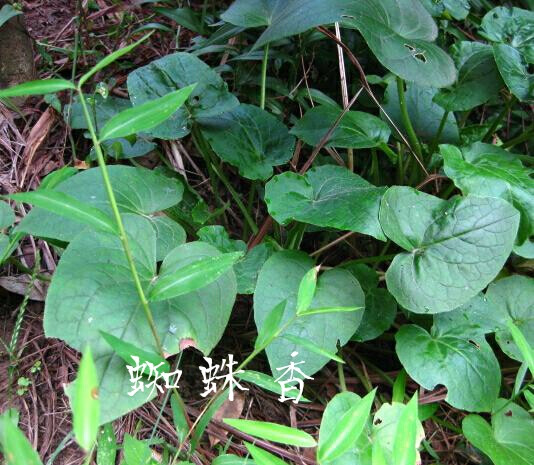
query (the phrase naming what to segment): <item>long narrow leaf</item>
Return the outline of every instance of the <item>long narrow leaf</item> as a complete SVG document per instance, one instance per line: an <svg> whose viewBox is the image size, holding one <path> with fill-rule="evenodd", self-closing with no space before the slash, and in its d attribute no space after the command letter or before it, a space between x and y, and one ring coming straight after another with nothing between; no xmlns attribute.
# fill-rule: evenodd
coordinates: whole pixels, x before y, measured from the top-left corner
<svg viewBox="0 0 534 465"><path fill-rule="evenodd" d="M317 444L312 436L305 432L294 428L269 422L256 421L252 420L232 419L224 419L223 421L229 425L243 432L251 435L255 437L272 441L288 445L303 447L313 447Z"/></svg>
<svg viewBox="0 0 534 465"><path fill-rule="evenodd" d="M232 252L213 257L201 259L190 264L173 272L163 274L157 279L148 296L149 300L154 301L167 300L194 291L207 285L214 281L230 269L237 260L242 257L243 252Z"/></svg>
<svg viewBox="0 0 534 465"><path fill-rule="evenodd" d="M52 190L41 189L31 192L12 194L8 197L17 201L28 203L67 218L90 226L97 230L117 234L117 229L115 224L112 219L100 210L90 205L84 203L62 192Z"/></svg>
<svg viewBox="0 0 534 465"><path fill-rule="evenodd" d="M100 133L100 140L103 141L126 136L151 129L159 125L175 113L177 109L181 107L197 84L193 84L141 105L130 108L121 112L109 120L102 129Z"/></svg>
<svg viewBox="0 0 534 465"><path fill-rule="evenodd" d="M236 374L236 377L240 380L254 384L263 389L277 394L282 396L282 388L279 382L278 382L272 377L263 373L251 370L246 370L241 373ZM301 395L299 402L305 403L311 401L305 397Z"/></svg>
<svg viewBox="0 0 534 465"><path fill-rule="evenodd" d="M317 354L323 356L341 363L345 363L342 358L330 352L303 338L290 334L284 334L282 337L292 342L297 345L301 346L312 352Z"/></svg>
<svg viewBox="0 0 534 465"><path fill-rule="evenodd" d="M4 457L6 461L6 465L43 465L37 453L32 447L29 441L15 424L8 411L0 416L0 442Z"/></svg>
<svg viewBox="0 0 534 465"><path fill-rule="evenodd" d="M325 307L315 308L309 309L300 313L299 316L306 316L318 314L332 313L347 312L352 312L362 310L365 308L356 306L352 307L343 307L337 306L339 307Z"/></svg>
<svg viewBox="0 0 534 465"><path fill-rule="evenodd" d="M299 286L297 298L296 310L296 314L299 315L305 312L310 306L314 296L316 288L317 281L317 277L320 267L316 266L308 271L301 280Z"/></svg>
<svg viewBox="0 0 534 465"><path fill-rule="evenodd" d="M276 305L269 313L265 319L263 324L258 332L258 335L255 344L255 349L259 349L267 345L273 337L280 326L284 312L286 303L286 300L284 300Z"/></svg>
<svg viewBox="0 0 534 465"><path fill-rule="evenodd" d="M418 419L418 398L417 391L408 403L402 412L399 418L393 444L393 462L397 465L415 465L417 455L416 446Z"/></svg>
<svg viewBox="0 0 534 465"><path fill-rule="evenodd" d="M320 443L318 449L318 459L319 463L331 462L351 449L362 433L367 422L375 395L376 389L366 395L341 417L339 421L326 440Z"/></svg>
<svg viewBox="0 0 534 465"><path fill-rule="evenodd" d="M259 465L286 465L288 464L274 455L252 444L245 442L245 445L248 451L254 460L255 463Z"/></svg>
<svg viewBox="0 0 534 465"><path fill-rule="evenodd" d="M69 81L62 79L47 79L45 80L37 80L24 83L8 88L0 90L0 98L25 96L36 95L42 95L57 92L68 89L75 89L75 86Z"/></svg>
<svg viewBox="0 0 534 465"><path fill-rule="evenodd" d="M511 334L514 341L518 347L522 355L524 360L527 364L532 375L534 376L534 356L533 349L530 345L521 331L511 320L508 323L508 328Z"/></svg>

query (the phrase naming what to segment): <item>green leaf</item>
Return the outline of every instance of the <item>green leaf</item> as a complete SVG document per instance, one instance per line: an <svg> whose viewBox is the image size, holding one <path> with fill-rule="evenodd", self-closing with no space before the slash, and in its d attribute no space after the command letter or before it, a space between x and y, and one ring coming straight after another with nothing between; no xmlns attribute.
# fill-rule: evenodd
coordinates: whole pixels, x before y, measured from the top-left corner
<svg viewBox="0 0 534 465"><path fill-rule="evenodd" d="M372 268L366 264L350 262L345 262L347 263L341 265L341 267L350 271L353 275L358 281L365 292L372 290L378 287L379 282L379 278L377 272Z"/></svg>
<svg viewBox="0 0 534 465"><path fill-rule="evenodd" d="M532 465L534 454L534 421L528 412L519 406L504 399L499 399L492 415L491 427L482 417L475 415L469 415L462 421L462 429L467 440L489 457L495 465Z"/></svg>
<svg viewBox="0 0 534 465"><path fill-rule="evenodd" d="M165 258L161 267L159 276L151 288L147 298L151 301L158 301L170 299L198 290L215 281L222 275L232 268L233 264L243 256L241 252L226 253L217 256L202 258L184 266L179 253L181 249L176 249Z"/></svg>
<svg viewBox="0 0 534 465"><path fill-rule="evenodd" d="M146 169L118 165L108 166L109 177L118 203L119 211L139 214L149 218L157 223L152 214L173 206L181 200L183 192L183 185L176 179L168 178L157 172ZM92 168L84 171L63 181L54 187L54 191L62 192L111 216L112 212L102 178L100 168ZM16 230L37 236L68 242L84 229L79 223L39 208L34 208L19 224ZM155 230L159 229L156 224Z"/></svg>
<svg viewBox="0 0 534 465"><path fill-rule="evenodd" d="M430 142L434 140L438 132L445 110L435 102L433 100L437 93L437 89L412 83L407 85L407 89L405 94L406 104L412 125L417 135L424 141ZM384 97L386 102L383 106L385 112L393 121L405 134L407 132L402 120L396 82L392 81L388 86ZM453 113L449 113L442 131L439 141L455 143L459 141L459 132L455 117Z"/></svg>
<svg viewBox="0 0 534 465"><path fill-rule="evenodd" d="M393 462L396 465L412 465L416 463L417 455L416 445L417 437L417 429L420 424L418 418L418 397L417 390L400 415L397 426L393 446Z"/></svg>
<svg viewBox="0 0 534 465"><path fill-rule="evenodd" d="M294 137L289 134L287 128L274 116L258 107L251 105L241 104L233 110L218 117L203 121L202 132L217 155L223 160L238 168L241 175L249 179L260 179L265 180L273 175L273 167L287 163L292 158L295 142Z"/></svg>
<svg viewBox="0 0 534 465"><path fill-rule="evenodd" d="M25 96L34 95L40 95L57 92L68 89L75 89L75 86L69 81L61 79L47 79L45 80L41 80L31 81L8 88L0 90L0 98Z"/></svg>
<svg viewBox="0 0 534 465"><path fill-rule="evenodd" d="M97 465L115 465L116 461L117 449L116 439L112 423L105 423L100 430L97 443Z"/></svg>
<svg viewBox="0 0 534 465"><path fill-rule="evenodd" d="M343 359L335 354L328 351L303 338L290 334L284 334L282 337L293 343L298 346L303 347L312 353L329 358L330 359L340 363L345 363Z"/></svg>
<svg viewBox="0 0 534 465"><path fill-rule="evenodd" d="M511 203L519 210L521 217L518 242L522 243L530 236L534 234L534 182L531 169L524 167L520 160L512 154L498 147L488 144L476 143L468 148L461 150L452 146L441 146L440 150L444 160L444 169L447 176L452 179L457 187L462 190L464 195L471 194L488 197L500 197Z"/></svg>
<svg viewBox="0 0 534 465"><path fill-rule="evenodd" d="M534 372L534 352L532 346L528 342L524 335L520 330L513 322L509 321L508 323L508 327L514 341L518 348L521 353L523 359L529 368L532 374Z"/></svg>
<svg viewBox="0 0 534 465"><path fill-rule="evenodd" d="M524 60L519 51L513 47L506 44L494 44L493 49L494 55L497 66L502 77L507 86L510 90L519 100L526 101L532 101L534 94L534 74L528 72L528 65Z"/></svg>
<svg viewBox="0 0 534 465"><path fill-rule="evenodd" d="M420 85L438 88L449 86L456 80L456 72L453 61L443 50L433 43L437 36L437 26L430 15L418 0L383 0L379 2L372 0L361 0L353 3L349 17L343 20L344 25L356 28L360 31L371 50L384 67L407 81L414 82Z"/></svg>
<svg viewBox="0 0 534 465"><path fill-rule="evenodd" d="M470 411L490 411L497 399L500 388L501 377L499 364L491 348L483 337L477 336L470 337L454 331L441 332L435 327L431 335L421 327L413 325L403 325L395 336L397 354L402 364L411 378L426 389L431 390L440 384L447 387L447 394L446 401L454 407Z"/></svg>
<svg viewBox="0 0 534 465"><path fill-rule="evenodd" d="M227 424L243 432L258 438L281 443L287 445L291 445L301 447L315 447L316 443L312 436L301 430L274 423L250 420L232 419L227 419L222 420Z"/></svg>
<svg viewBox="0 0 534 465"><path fill-rule="evenodd" d="M272 454L252 444L245 442L245 446L252 457L257 464L266 465L287 465L285 462Z"/></svg>
<svg viewBox="0 0 534 465"><path fill-rule="evenodd" d="M236 455L230 454L223 454L218 456L212 461L212 465L254 465L255 462L249 457L245 458ZM245 443L246 446L249 443ZM266 452L263 449L262 452ZM265 463L269 462L262 462Z"/></svg>
<svg viewBox="0 0 534 465"><path fill-rule="evenodd" d="M193 84L168 94L164 96L134 107L130 108L119 113L110 119L100 131L100 140L103 141L115 138L124 137L144 131L145 132L157 126L166 120L180 108L190 95L195 88L195 84Z"/></svg>
<svg viewBox="0 0 534 465"><path fill-rule="evenodd" d="M118 230L116 225L110 217L100 209L93 207L89 204L79 201L75 198L59 191L40 189L36 191L15 194L11 194L9 197L14 200L31 204L70 220L78 222L91 227L97 230L111 233L118 234Z"/></svg>
<svg viewBox="0 0 534 465"><path fill-rule="evenodd" d="M386 189L382 187L375 187L359 176L342 167L330 165L325 165L310 170L305 176L289 172L276 176L266 184L265 199L269 212L274 219L282 224L287 224L293 220L320 226L352 231L370 235L380 240L385 239L378 220L378 213L381 198ZM358 204L358 208L353 207Z"/></svg>
<svg viewBox="0 0 534 465"><path fill-rule="evenodd" d="M228 90L227 85L218 74L196 56L187 53L179 52L168 55L130 73L127 81L129 94L134 107L163 96L193 84L197 84L186 103L168 119L163 123L149 131L151 135L158 138L171 140L183 137L190 132L192 124L200 119L218 116L238 106L239 102Z"/></svg>
<svg viewBox="0 0 534 465"><path fill-rule="evenodd" d="M141 349L135 345L125 341L104 331L100 331L100 334L117 355L123 359L128 364L133 365L132 355L139 357L141 362L150 362L155 366L162 365L159 370L162 372L170 372L170 365L165 359L155 352L149 352Z"/></svg>
<svg viewBox="0 0 534 465"><path fill-rule="evenodd" d="M317 455L319 463L323 463L337 459L350 450L358 440L365 428L370 412L376 392L376 390L373 390L360 400L343 415L324 441L320 438Z"/></svg>
<svg viewBox="0 0 534 465"><path fill-rule="evenodd" d="M63 254L52 280L45 305L44 329L47 337L58 337L78 351L90 343L100 379L101 423L109 422L138 407L151 398L149 389L129 397L132 386L126 364L102 337L100 331L104 331L147 352L156 353L157 348L143 312L124 252L118 238L110 234L85 230L71 242ZM231 270L214 282L198 290L173 299L150 303L165 354L173 355L180 351L180 342L186 339L205 355L209 354L222 335L229 318L236 294L235 276ZM156 273L156 235L149 221L138 215L124 214L123 219L142 286L146 293ZM180 245L173 253L175 268L184 267L201 259L219 255L218 251L211 246L198 242Z"/></svg>
<svg viewBox="0 0 534 465"><path fill-rule="evenodd" d="M9 4L5 4L0 10L0 28L8 21L12 18L18 15L22 15L22 12L14 8L13 7L13 6Z"/></svg>
<svg viewBox="0 0 534 465"><path fill-rule="evenodd" d="M182 8L177 8L155 7L154 10L158 13L169 18L178 24L192 31L202 35L205 33L205 29L200 17L199 13L194 11L190 8L186 7Z"/></svg>
<svg viewBox="0 0 534 465"><path fill-rule="evenodd" d="M459 70L458 80L451 89L443 89L435 95L433 101L448 111L466 111L488 102L492 98L496 96L504 84L497 68L493 54L492 46L478 42L462 41L453 45L452 49L453 57Z"/></svg>
<svg viewBox="0 0 534 465"><path fill-rule="evenodd" d="M311 308L305 311L300 313L299 316L307 316L311 315L331 313L350 312L354 312L359 310L363 310L363 307L337 306L327 307Z"/></svg>
<svg viewBox="0 0 534 465"><path fill-rule="evenodd" d="M164 215L155 215L149 218L156 233L157 240L156 249L156 260L161 261L176 247L186 242L186 233L183 227L179 223Z"/></svg>
<svg viewBox="0 0 534 465"><path fill-rule="evenodd" d="M376 147L388 142L390 131L387 125L377 117L368 113L356 111L347 111L325 145L327 147L352 148L371 148ZM321 105L309 109L289 132L312 146L317 146L321 140L327 133L342 113L342 109L336 106L326 105Z"/></svg>
<svg viewBox="0 0 534 465"><path fill-rule="evenodd" d="M365 299L365 308L362 320L352 339L361 342L375 339L389 329L395 319L397 311L397 305L395 300L391 294L385 289L381 288L376 288L366 292Z"/></svg>
<svg viewBox="0 0 534 465"><path fill-rule="evenodd" d="M71 402L73 421L73 430L75 438L78 444L87 452L92 448L97 438L100 416L99 385L96 369L90 346L87 346L83 352L74 386L74 396Z"/></svg>
<svg viewBox="0 0 534 465"><path fill-rule="evenodd" d="M313 261L304 253L292 251L284 251L273 254L265 263L260 272L254 297L254 317L258 332L262 332L267 316L276 305L286 300L285 308L281 325L285 324L296 317L296 306L298 290L302 278L313 265ZM305 316L298 317L282 334L293 335L306 340L330 353L337 352L337 341L342 346L349 340L360 323L362 313L353 311ZM364 296L360 286L355 279L347 270L333 269L323 272L317 282L317 288L310 308L317 308L342 306L364 306ZM318 355L299 345L291 342L284 338L277 338L267 347L266 351L272 372L277 373L276 368L286 366L292 361L291 353L295 351L299 352L298 359L306 362L302 367L306 375L311 376L329 361L328 357Z"/></svg>
<svg viewBox="0 0 534 465"><path fill-rule="evenodd" d="M476 295L495 278L511 252L519 224L519 213L508 203L501 199L470 196L446 201L407 187L391 187L382 198L380 213L380 223L385 233L389 238L408 252L397 254L386 273L387 288L400 304L415 313L436 313L448 311L460 306Z"/></svg>
<svg viewBox="0 0 534 465"><path fill-rule="evenodd" d="M241 373L235 375L240 380L251 383L261 388L277 394L282 396L282 389L280 383L278 382L272 377L263 373L251 370L246 370ZM304 402L302 403L312 402L304 396L300 396L299 403Z"/></svg>
<svg viewBox="0 0 534 465"><path fill-rule="evenodd" d="M303 277L300 282L297 297L296 310L296 314L299 315L305 312L309 309L315 293L317 281L317 277L320 267L321 266L315 266L308 271Z"/></svg>
<svg viewBox="0 0 534 465"><path fill-rule="evenodd" d="M152 452L148 444L133 437L129 434L125 434L123 444L124 465L151 465L152 461L151 460Z"/></svg>
<svg viewBox="0 0 534 465"><path fill-rule="evenodd" d="M4 458L6 461L6 465L43 465L37 452L32 447L28 440L17 426L15 420L10 414L10 409L0 416L0 443Z"/></svg>
<svg viewBox="0 0 534 465"><path fill-rule="evenodd" d="M274 306L274 307L267 315L264 321L263 325L258 332L255 344L255 349L259 349L264 347L268 345L275 336L277 331L280 329L281 325L280 326L285 308L286 302L285 300Z"/></svg>
<svg viewBox="0 0 534 465"><path fill-rule="evenodd" d="M443 16L448 17L449 13L454 19L461 20L466 18L470 10L469 0L421 0L422 3L432 16L436 17Z"/></svg>
<svg viewBox="0 0 534 465"><path fill-rule="evenodd" d="M12 209L8 203L0 200L0 229L6 228L10 226L14 223L15 219L15 215Z"/></svg>

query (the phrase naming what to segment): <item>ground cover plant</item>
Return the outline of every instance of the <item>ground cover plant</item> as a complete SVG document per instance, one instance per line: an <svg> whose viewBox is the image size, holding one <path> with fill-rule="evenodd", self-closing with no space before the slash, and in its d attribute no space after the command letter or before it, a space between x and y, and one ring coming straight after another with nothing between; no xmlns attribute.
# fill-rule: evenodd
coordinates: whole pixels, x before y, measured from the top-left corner
<svg viewBox="0 0 534 465"><path fill-rule="evenodd" d="M530 0L498 3L487 0L255 0L179 2L79 2L67 27L54 32L71 38L60 47L44 39L36 42L39 79L0 88L0 151L7 167L1 178L0 250L7 330L3 332L0 446L6 464L285 464L360 465L471 464L534 465L534 278L534 183L532 176L534 77L534 6ZM29 4L5 4L0 10L0 29L25 13ZM63 404L50 410L38 395L44 387ZM54 149L44 155L45 141L55 139ZM59 424L47 421L62 414Z"/></svg>

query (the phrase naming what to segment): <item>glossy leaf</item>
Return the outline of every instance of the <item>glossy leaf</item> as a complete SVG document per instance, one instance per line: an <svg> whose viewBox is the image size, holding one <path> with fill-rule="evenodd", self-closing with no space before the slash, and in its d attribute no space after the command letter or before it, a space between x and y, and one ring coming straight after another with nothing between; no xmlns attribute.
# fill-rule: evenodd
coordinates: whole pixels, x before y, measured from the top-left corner
<svg viewBox="0 0 534 465"><path fill-rule="evenodd" d="M519 225L519 213L507 202L501 199L470 196L446 201L407 187L391 187L382 198L380 214L380 224L388 237L408 252L396 255L386 274L386 283L390 292L402 306L416 313L437 313L451 310L465 303L489 284L502 268L512 249Z"/></svg>
<svg viewBox="0 0 534 465"><path fill-rule="evenodd" d="M254 460L258 465L287 465L285 462L272 454L252 444L244 442L248 451Z"/></svg>
<svg viewBox="0 0 534 465"><path fill-rule="evenodd" d="M417 455L416 447L417 435L417 429L419 425L418 414L418 397L416 392L400 415L397 426L393 446L393 462L396 465L412 465L416 463Z"/></svg>
<svg viewBox="0 0 534 465"><path fill-rule="evenodd" d="M303 277L299 285L297 297L296 310L296 314L299 315L307 311L309 308L313 299L316 289L317 281L317 277L320 267L316 266L309 270Z"/></svg>
<svg viewBox="0 0 534 465"><path fill-rule="evenodd" d="M64 90L71 89L75 89L75 86L69 81L61 79L47 79L41 80L31 81L8 88L0 90L0 98L25 96L36 95L40 95L58 92Z"/></svg>
<svg viewBox="0 0 534 465"><path fill-rule="evenodd" d="M292 445L302 447L314 447L316 443L312 436L301 430L274 423L250 420L234 419L227 419L222 420L227 424L243 432L258 438L276 442L288 445Z"/></svg>
<svg viewBox="0 0 534 465"><path fill-rule="evenodd" d="M266 317L263 325L259 331L256 340L255 345L255 349L259 349L265 346L275 337L277 332L280 328L280 324L282 320L285 308L286 302L285 300L278 304L268 313Z"/></svg>
<svg viewBox="0 0 534 465"><path fill-rule="evenodd" d="M146 132L162 123L166 120L180 108L194 90L196 84L193 84L146 103L130 108L119 113L110 119L101 130L99 136L101 141L128 136L140 132Z"/></svg>
<svg viewBox="0 0 534 465"><path fill-rule="evenodd" d="M97 463L99 465L115 465L116 461L117 449L116 439L112 423L107 423L101 427L98 438L96 451Z"/></svg>
<svg viewBox="0 0 534 465"><path fill-rule="evenodd" d="M69 220L75 221L91 227L96 230L118 234L117 226L109 216L101 210L78 200L60 191L39 189L35 191L15 194L11 194L10 198L17 201L28 203L63 217Z"/></svg>
<svg viewBox="0 0 534 465"><path fill-rule="evenodd" d="M381 198L386 189L382 187L375 187L359 176L342 167L330 165L326 165L311 169L305 176L289 172L276 176L266 184L265 199L269 212L274 219L282 224L287 224L293 220L320 226L352 231L370 235L380 240L384 240L384 235L378 221L378 212ZM358 204L358 208L353 207Z"/></svg>
<svg viewBox="0 0 534 465"><path fill-rule="evenodd" d="M233 110L218 117L205 121L202 126L202 132L217 155L223 160L238 168L240 174L249 179L260 179L265 180L273 175L273 167L287 163L292 158L295 141L294 137L290 135L287 128L274 116L261 108L251 105L241 104Z"/></svg>
<svg viewBox="0 0 534 465"><path fill-rule="evenodd" d="M74 386L74 398L71 398L71 402L73 421L73 430L75 438L78 444L87 452L92 448L97 438L100 416L99 385L96 369L91 350L88 345L83 353L79 366Z"/></svg>

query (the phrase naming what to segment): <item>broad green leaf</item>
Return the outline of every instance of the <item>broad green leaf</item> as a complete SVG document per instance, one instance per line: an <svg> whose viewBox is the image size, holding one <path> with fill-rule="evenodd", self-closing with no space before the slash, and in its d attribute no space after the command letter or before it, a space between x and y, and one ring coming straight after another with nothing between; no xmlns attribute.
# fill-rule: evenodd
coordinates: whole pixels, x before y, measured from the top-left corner
<svg viewBox="0 0 534 465"><path fill-rule="evenodd" d="M395 300L391 294L385 289L381 288L375 288L366 292L365 299L365 308L362 320L352 339L357 341L362 342L374 339L378 337L389 329L395 319L397 311L397 305Z"/></svg>
<svg viewBox="0 0 534 465"><path fill-rule="evenodd" d="M525 167L517 157L501 148L489 144L475 143L471 147L461 150L452 146L441 146L440 150L444 160L444 169L447 176L452 179L457 187L462 190L464 195L471 194L487 197L499 197L511 203L519 210L521 217L518 242L522 243L534 234L534 180L532 176L533 170Z"/></svg>
<svg viewBox="0 0 534 465"><path fill-rule="evenodd" d="M99 433L96 451L97 465L115 465L116 461L117 449L116 439L112 423L107 423L101 427Z"/></svg>
<svg viewBox="0 0 534 465"><path fill-rule="evenodd" d="M69 81L61 79L47 79L41 80L31 81L8 88L0 90L0 98L25 96L34 95L40 95L58 92L67 89L75 89L75 86Z"/></svg>
<svg viewBox="0 0 534 465"><path fill-rule="evenodd" d="M337 430L340 420L360 405L362 401L361 396L349 391L336 394L328 403L322 417L319 434L319 449L324 448L324 444L335 440L334 432ZM364 427L364 434L360 434L358 438L351 444L350 448L336 459L332 460L326 456L320 463L330 465L347 465L354 464L371 465L371 444L370 440L372 427L370 419L366 417Z"/></svg>
<svg viewBox="0 0 534 465"><path fill-rule="evenodd" d="M0 416L0 443L3 456L6 461L6 465L43 465L37 452L33 449L31 444L22 432L16 425L14 418L11 417L9 409Z"/></svg>
<svg viewBox="0 0 534 465"><path fill-rule="evenodd" d="M47 337L58 337L79 351L87 344L91 345L100 381L101 422L106 423L138 407L151 398L149 389L129 397L132 386L126 364L102 338L100 331L104 331L147 352L158 352L142 309L124 252L118 238L110 234L85 230L72 241L63 254L50 285L45 306L44 326ZM207 356L219 340L226 326L236 296L236 286L233 272L229 271L214 282L198 290L176 298L150 304L165 354L172 355L180 352L180 342L186 339ZM156 235L149 221L138 215L124 214L123 218L128 235L132 253L145 294L156 273ZM203 258L220 255L216 249L199 241L179 246L173 253L176 268L184 267Z"/></svg>
<svg viewBox="0 0 534 465"><path fill-rule="evenodd" d="M300 282L297 297L296 310L296 314L299 315L305 312L309 309L315 293L317 282L317 277L320 267L321 266L317 266L310 269L303 277Z"/></svg>
<svg viewBox="0 0 534 465"><path fill-rule="evenodd" d="M229 270L230 270L235 262L242 257L242 252L233 252L205 258L201 258L184 266L180 256L181 250L178 248L171 252L163 261L158 278L154 282L151 287L147 298L151 301L159 301L171 299L201 289L215 281Z"/></svg>
<svg viewBox="0 0 534 465"><path fill-rule="evenodd" d="M470 10L470 5L469 0L421 0L422 3L432 16L437 17L444 15L444 16L448 17L449 15L458 20L462 20L466 18Z"/></svg>
<svg viewBox="0 0 534 465"><path fill-rule="evenodd" d="M270 422L266 422L250 420L236 419L227 419L222 420L227 424L239 430L255 437L288 445L292 445L300 447L315 447L316 443L312 436L301 430Z"/></svg>
<svg viewBox="0 0 534 465"><path fill-rule="evenodd" d="M325 145L327 147L352 148L372 148L388 142L390 131L387 125L377 117L368 113L356 111L347 111ZM342 113L342 109L336 106L326 105L321 105L308 110L290 131L295 136L312 146L317 146Z"/></svg>
<svg viewBox="0 0 534 465"><path fill-rule="evenodd" d="M419 425L418 414L418 397L416 392L400 415L397 426L393 446L393 463L396 465L415 465L417 456L416 444L417 438L417 429Z"/></svg>
<svg viewBox="0 0 534 465"><path fill-rule="evenodd" d="M13 8L13 6L9 4L5 4L0 10L0 28L8 21L12 18L18 15L22 15L22 11L16 10L18 9Z"/></svg>
<svg viewBox="0 0 534 465"><path fill-rule="evenodd" d="M189 133L193 122L203 118L215 117L233 109L239 104L237 99L228 90L227 85L218 74L196 56L187 53L179 52L164 57L134 71L128 75L128 90L134 107L163 96L169 93L196 83L197 84L186 103L168 119L163 123L149 131L151 135L158 138L171 140L183 137Z"/></svg>
<svg viewBox="0 0 534 465"><path fill-rule="evenodd" d="M122 358L127 364L134 365L132 356L136 356L139 357L141 363L145 362L149 362L156 366L161 364L160 371L163 372L170 372L170 365L165 359L155 352L150 352L140 349L135 345L125 341L104 331L99 331L102 337L118 356Z"/></svg>
<svg viewBox="0 0 534 465"><path fill-rule="evenodd" d="M302 277L314 265L312 260L304 253L292 251L284 251L273 254L265 263L260 272L254 296L254 319L259 332L261 332L268 315L275 306L281 302L286 301L282 325L296 317L296 305L298 290ZM289 334L305 339L330 353L337 352L337 341L342 346L349 340L361 321L362 311L316 314L297 318L282 334ZM310 308L344 306L364 306L364 295L357 281L347 270L333 269L323 272L317 282L317 288ZM278 373L277 368L286 366L292 361L306 361L301 367L306 375L311 376L329 361L328 357L318 355L299 345L282 338L277 338L267 347L266 351L271 369L274 374ZM291 359L291 355L295 350L299 353L298 360Z"/></svg>
<svg viewBox="0 0 534 465"><path fill-rule="evenodd" d="M380 223L385 233L389 238L407 251L396 255L386 274L387 287L399 304L416 313L436 313L448 311L460 306L476 295L494 279L506 261L512 249L519 225L519 213L507 202L501 199L470 196L463 198L456 197L446 201L418 191L409 187L391 187L382 198L380 213Z"/></svg>
<svg viewBox="0 0 534 465"><path fill-rule="evenodd" d="M252 105L242 104L233 110L218 117L205 121L202 126L202 132L217 155L223 160L238 168L240 174L249 179L258 179L265 180L273 175L273 167L287 163L292 158L295 141L294 137L288 133L288 129L274 116L258 107Z"/></svg>
<svg viewBox="0 0 534 465"><path fill-rule="evenodd" d="M438 88L449 86L456 80L456 71L452 59L439 47L433 43L437 36L437 27L431 16L423 6L419 0L382 0L378 2L374 0L362 0L353 3L350 14L343 21L344 25L356 28L360 31L371 50L384 67L407 81L414 82L420 85Z"/></svg>
<svg viewBox="0 0 534 465"><path fill-rule="evenodd" d="M169 18L178 24L188 29L201 35L205 33L205 28L200 16L200 12L196 12L190 8L187 7L181 8L154 7L154 11Z"/></svg>
<svg viewBox="0 0 534 465"><path fill-rule="evenodd" d="M378 221L378 213L381 198L386 189L382 187L375 187L359 176L342 167L330 165L325 165L310 170L304 175L287 172L275 177L266 184L265 199L269 212L274 219L282 224L287 224L294 220L319 226L352 231L370 235L380 240L385 240L384 235ZM358 208L353 207L358 204Z"/></svg>
<svg viewBox="0 0 534 465"><path fill-rule="evenodd" d="M340 457L350 450L355 444L364 430L368 419L375 395L376 390L373 390L359 401L339 419L337 424L330 433L324 440L319 442L317 456L320 463L334 460Z"/></svg>
<svg viewBox="0 0 534 465"><path fill-rule="evenodd" d="M254 462L245 462L248 463L256 463L259 465L287 465L287 463L282 460L274 455L252 444L245 442L245 445L248 451L254 460Z"/></svg>
<svg viewBox="0 0 534 465"><path fill-rule="evenodd" d="M285 308L286 302L285 300L274 306L274 307L267 315L261 328L258 332L255 344L255 349L259 349L267 346L276 335L281 326L280 324L282 320Z"/></svg>
<svg viewBox="0 0 534 465"><path fill-rule="evenodd" d="M532 101L534 97L534 74L529 73L527 64L518 50L511 46L506 44L494 44L493 49L494 55L497 66L505 83L510 90L519 100L526 101Z"/></svg>
<svg viewBox="0 0 534 465"><path fill-rule="evenodd" d="M362 263L347 262L347 263L341 265L342 268L346 269L351 272L358 281L365 292L372 290L378 287L379 282L379 278L377 273L374 269L367 265Z"/></svg>
<svg viewBox="0 0 534 465"><path fill-rule="evenodd" d="M410 377L427 390L431 390L440 384L447 387L447 394L446 401L454 407L469 411L490 411L497 399L500 388L501 377L499 364L490 346L483 337L477 336L470 337L463 334L455 334L454 329L444 333L435 328L431 334L419 326L411 325L403 325L395 336L397 355Z"/></svg>
<svg viewBox="0 0 534 465"><path fill-rule="evenodd" d="M463 41L452 46L452 54L458 68L458 80L451 89L443 89L435 95L433 100L447 111L466 111L483 104L498 94L504 84L497 68L493 54L492 46L479 42Z"/></svg>
<svg viewBox="0 0 534 465"><path fill-rule="evenodd" d="M161 261L176 247L186 242L186 233L183 227L179 223L164 215L155 215L149 218L156 233L157 240L156 249L156 257L157 261Z"/></svg>
<svg viewBox="0 0 534 465"><path fill-rule="evenodd" d="M99 136L101 141L128 136L140 132L146 132L162 123L166 120L180 108L190 95L195 88L195 84L193 84L170 93L162 97L155 99L120 112L109 120L101 130Z"/></svg>
<svg viewBox="0 0 534 465"><path fill-rule="evenodd" d="M99 384L95 365L90 346L86 346L80 362L74 386L73 398L71 398L71 403L73 422L73 432L77 443L87 452L92 448L97 438L100 415Z"/></svg>
<svg viewBox="0 0 534 465"><path fill-rule="evenodd" d="M320 356L323 356L340 363L345 363L343 359L335 354L328 351L303 338L290 334L284 334L282 337L300 347L303 347L309 351Z"/></svg>
<svg viewBox="0 0 534 465"><path fill-rule="evenodd" d="M152 33L149 33L137 41L125 47L121 48L117 50L105 57L101 60L80 78L79 85L81 86L89 79L98 72L111 64L123 56L129 53L139 45L143 42L149 38Z"/></svg>
<svg viewBox="0 0 534 465"><path fill-rule="evenodd" d="M486 297L492 314L492 319L497 320L496 331L496 339L502 350L510 357L519 361L526 361L513 338L508 327L508 323L511 322L518 328L525 337L529 346L534 347L534 279L526 276L513 275L499 280L490 285L486 293Z"/></svg>
<svg viewBox="0 0 534 465"><path fill-rule="evenodd" d="M101 210L79 200L60 191L40 189L36 191L15 194L11 194L9 197L14 200L31 204L70 220L89 226L97 230L115 234L118 234L118 229L112 218Z"/></svg>
<svg viewBox="0 0 534 465"><path fill-rule="evenodd" d="M148 444L133 437L129 434L125 434L122 446L124 458L124 465L151 465L152 463L151 458L152 452Z"/></svg>
<svg viewBox="0 0 534 465"><path fill-rule="evenodd" d="M412 83L407 85L407 89L405 93L407 110L414 129L419 138L427 142L433 141L437 134L445 111L441 106L433 102L433 98L437 95L437 89ZM383 106L385 112L402 131L406 135L406 129L402 120L399 102L396 82L394 81L388 85L385 95L385 103ZM455 143L459 141L459 132L455 117L453 113L449 113L442 131L439 141Z"/></svg>
<svg viewBox="0 0 534 465"><path fill-rule="evenodd" d="M6 228L10 226L14 223L15 219L15 215L12 209L8 203L4 201L0 200L0 229Z"/></svg>
<svg viewBox="0 0 534 465"><path fill-rule="evenodd" d="M462 429L467 440L489 457L495 465L532 465L534 461L534 421L529 413L519 406L504 399L499 399L495 406L491 424L478 415L469 415L462 421Z"/></svg>
<svg viewBox="0 0 534 465"><path fill-rule="evenodd" d="M153 214L176 204L182 199L183 186L178 180L165 177L157 172L142 168L136 168L118 165L114 165L107 168L120 211L140 214L157 223L154 229L158 229L160 220L155 220ZM93 168L84 171L63 181L54 187L54 191L61 192L102 211L111 216L112 212L99 168ZM84 229L79 223L62 217L54 213L35 207L19 224L16 230L37 236L55 239L68 242Z"/></svg>
<svg viewBox="0 0 534 465"><path fill-rule="evenodd" d="M261 388L266 390L277 394L282 395L282 389L280 383L276 381L276 379L270 376L263 373L251 370L246 370L241 373L235 375L239 380L251 383ZM304 396L300 396L299 403L306 403L311 401Z"/></svg>

